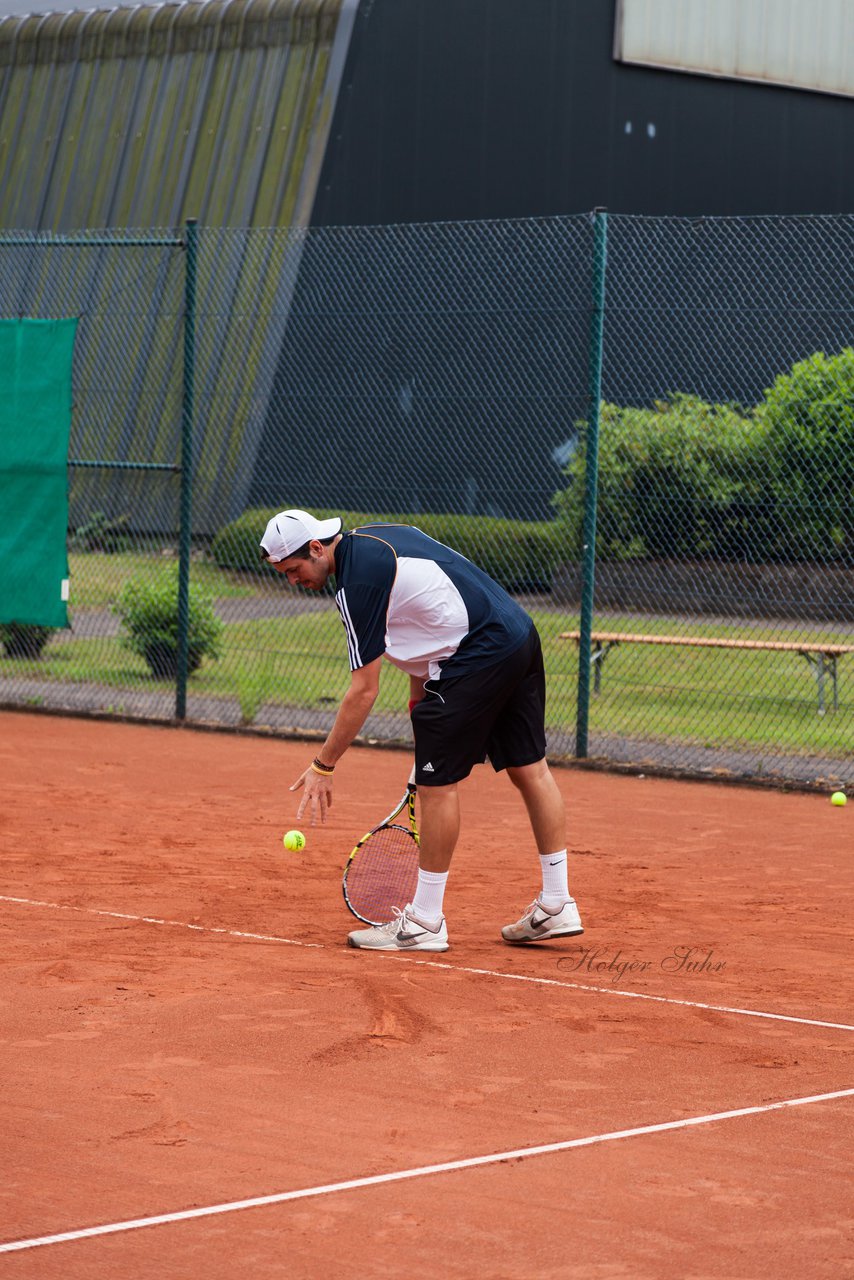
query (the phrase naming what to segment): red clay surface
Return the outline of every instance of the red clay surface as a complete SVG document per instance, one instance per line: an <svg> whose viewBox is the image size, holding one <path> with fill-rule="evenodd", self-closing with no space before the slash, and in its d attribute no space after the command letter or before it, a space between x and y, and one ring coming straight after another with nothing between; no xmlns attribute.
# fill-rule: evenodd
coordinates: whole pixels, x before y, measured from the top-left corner
<svg viewBox="0 0 854 1280"><path fill-rule="evenodd" d="M377 955L350 950L339 878L348 849L400 794L410 765L402 754L352 749L336 773L336 802L326 828L310 830L304 852L285 854L280 832L294 825L296 804L287 787L314 754L309 744L5 712L0 737L0 954L3 958L0 1243L854 1088L854 1030L748 1016L724 1007L853 1025L854 806L835 810L824 797L556 770L570 812L571 881L586 924L585 936L536 949L505 947L497 931L533 898L539 878L520 803L507 780L482 767L464 787L464 832L445 899L452 949L438 958ZM677 1130L0 1255L0 1272L14 1280L275 1277L575 1277L638 1280L854 1276L854 1211L851 1196L854 1096Z"/></svg>

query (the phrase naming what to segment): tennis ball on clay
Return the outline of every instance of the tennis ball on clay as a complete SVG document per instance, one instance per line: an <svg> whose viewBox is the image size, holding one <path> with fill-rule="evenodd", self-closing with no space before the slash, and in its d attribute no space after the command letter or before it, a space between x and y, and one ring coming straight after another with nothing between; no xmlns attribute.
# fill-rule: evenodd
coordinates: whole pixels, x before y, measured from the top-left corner
<svg viewBox="0 0 854 1280"><path fill-rule="evenodd" d="M283 837L283 843L285 848L290 851L298 851L304 849L306 842L306 838L302 832L294 829L286 832Z"/></svg>
<svg viewBox="0 0 854 1280"><path fill-rule="evenodd" d="M831 802L834 806L844 806L847 802L847 797L845 793L840 791L832 793Z"/></svg>

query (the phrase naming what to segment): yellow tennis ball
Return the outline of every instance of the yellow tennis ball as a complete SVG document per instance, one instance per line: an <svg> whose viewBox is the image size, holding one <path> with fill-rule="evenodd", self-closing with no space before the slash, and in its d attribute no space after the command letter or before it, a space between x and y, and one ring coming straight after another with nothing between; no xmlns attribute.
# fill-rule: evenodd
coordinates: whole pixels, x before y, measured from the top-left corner
<svg viewBox="0 0 854 1280"><path fill-rule="evenodd" d="M840 791L832 793L831 799L831 803L836 806L844 806L847 802L847 797L845 793Z"/></svg>
<svg viewBox="0 0 854 1280"><path fill-rule="evenodd" d="M283 843L285 848L290 851L298 851L304 848L307 840L301 831L293 829L286 832L283 837Z"/></svg>

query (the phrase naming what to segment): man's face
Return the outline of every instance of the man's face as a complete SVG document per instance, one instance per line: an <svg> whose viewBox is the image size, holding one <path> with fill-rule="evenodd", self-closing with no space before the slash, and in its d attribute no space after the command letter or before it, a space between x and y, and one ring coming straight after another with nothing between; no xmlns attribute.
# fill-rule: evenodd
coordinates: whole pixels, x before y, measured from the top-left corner
<svg viewBox="0 0 854 1280"><path fill-rule="evenodd" d="M297 585L317 592L323 589L331 572L325 548L319 541L312 541L310 545L310 555L308 559L290 557L272 566L278 573L285 575L292 586Z"/></svg>

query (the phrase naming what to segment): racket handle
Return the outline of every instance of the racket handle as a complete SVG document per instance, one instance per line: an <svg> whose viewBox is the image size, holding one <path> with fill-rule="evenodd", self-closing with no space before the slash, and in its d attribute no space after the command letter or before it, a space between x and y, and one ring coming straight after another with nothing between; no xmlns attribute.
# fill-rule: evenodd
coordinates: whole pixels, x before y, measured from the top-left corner
<svg viewBox="0 0 854 1280"><path fill-rule="evenodd" d="M414 763L413 763L411 771L409 777L407 785L411 787L415 785L415 777L416 767Z"/></svg>

